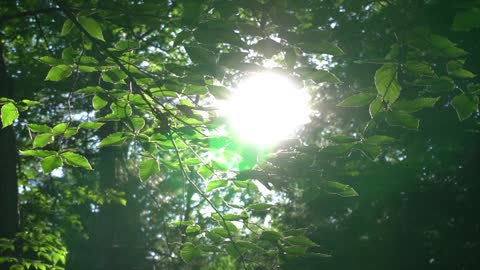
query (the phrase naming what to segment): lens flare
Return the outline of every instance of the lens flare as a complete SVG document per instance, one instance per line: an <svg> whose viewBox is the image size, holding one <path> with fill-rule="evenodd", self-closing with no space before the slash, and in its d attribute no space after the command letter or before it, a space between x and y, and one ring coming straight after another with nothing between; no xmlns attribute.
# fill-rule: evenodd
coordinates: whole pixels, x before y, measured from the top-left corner
<svg viewBox="0 0 480 270"><path fill-rule="evenodd" d="M230 128L238 139L243 142L260 146L270 146L293 136L299 127L309 122L309 117L310 111L309 104L310 98L307 92L299 88L290 80L286 77L272 72L261 72L244 79L233 92L229 100L224 103L221 107L221 113L228 118Z"/></svg>

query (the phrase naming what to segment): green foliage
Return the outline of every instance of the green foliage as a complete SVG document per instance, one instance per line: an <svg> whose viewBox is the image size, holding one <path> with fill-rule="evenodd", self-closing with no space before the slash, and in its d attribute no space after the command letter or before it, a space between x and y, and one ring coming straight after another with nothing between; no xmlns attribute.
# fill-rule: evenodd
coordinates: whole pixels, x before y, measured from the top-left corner
<svg viewBox="0 0 480 270"><path fill-rule="evenodd" d="M349 249L332 253L342 257L354 250L362 254L368 246L383 246L399 233L386 225L417 219L402 219L414 204L422 202L421 195L446 181L450 183L447 195L470 206L470 184L450 172L463 170L467 164L465 140L478 133L478 52L474 38L479 26L478 7L463 1L456 6L445 1L332 1L179 1L145 1L133 4L127 1L61 2L16 1L3 6L0 15L4 64L15 85L1 94L12 98L0 98L2 127L14 126L16 149L22 149L17 170L21 211L20 232L15 238L0 240L1 263L11 263L11 269L63 269L68 247L73 269L95 268L106 260L111 268L150 268L140 263L154 264L157 269L203 268L207 269L326 268L329 250L349 245ZM297 137L271 149L252 149L237 142L221 115L215 112L216 101L228 98L241 78L252 72L266 70L265 65L292 78L312 94L312 120ZM419 219L413 234L419 238L430 235L426 241L408 243L434 253L438 251L428 248L444 240L444 230ZM436 223L457 226L466 218L448 216ZM334 241L351 241L337 245L330 242L330 231L343 234ZM49 173L65 164L83 169L62 168L62 176ZM448 119L455 114L447 105L454 108L461 122ZM90 226L94 220L101 220L96 232ZM442 17L431 13L440 7ZM112 256L118 252L136 256ZM447 137L454 130L462 135ZM151 262L143 259L153 254Z"/></svg>

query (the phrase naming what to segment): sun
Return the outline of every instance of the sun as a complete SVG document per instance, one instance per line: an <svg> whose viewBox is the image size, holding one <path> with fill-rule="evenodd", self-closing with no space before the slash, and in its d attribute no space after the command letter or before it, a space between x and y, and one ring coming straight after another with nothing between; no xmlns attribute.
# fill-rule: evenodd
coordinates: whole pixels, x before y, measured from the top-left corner
<svg viewBox="0 0 480 270"><path fill-rule="evenodd" d="M308 93L293 83L288 77L272 72L261 72L244 78L233 91L231 96L221 107L221 112L228 120L230 128L237 139L243 142L259 146L271 146L291 137L294 136L299 127L309 122L310 108L309 104L310 100Z"/></svg>

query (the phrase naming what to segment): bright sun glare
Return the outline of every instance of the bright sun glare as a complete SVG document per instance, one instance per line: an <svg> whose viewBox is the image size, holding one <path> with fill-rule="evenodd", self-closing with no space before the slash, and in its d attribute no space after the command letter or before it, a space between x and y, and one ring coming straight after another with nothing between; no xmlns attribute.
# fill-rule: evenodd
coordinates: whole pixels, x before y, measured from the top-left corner
<svg viewBox="0 0 480 270"><path fill-rule="evenodd" d="M239 140L248 143L260 146L270 146L283 140L292 137L297 129L310 121L309 117L310 111L309 104L310 98L307 92L302 90L286 77L272 72L262 72L248 77L243 80L233 92L229 100L221 108L222 113L228 118L230 127Z"/></svg>

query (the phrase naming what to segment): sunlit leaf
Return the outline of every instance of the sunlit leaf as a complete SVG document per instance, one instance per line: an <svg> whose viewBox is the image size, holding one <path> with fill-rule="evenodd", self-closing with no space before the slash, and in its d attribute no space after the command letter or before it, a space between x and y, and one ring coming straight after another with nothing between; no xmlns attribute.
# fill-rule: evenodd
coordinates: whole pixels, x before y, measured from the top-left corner
<svg viewBox="0 0 480 270"><path fill-rule="evenodd" d="M358 193L351 187L347 185L338 182L330 181L324 181L320 183L320 188L326 192L329 193L338 195L343 197L347 197L358 196Z"/></svg>
<svg viewBox="0 0 480 270"><path fill-rule="evenodd" d="M35 137L33 144L33 148L40 148L45 146L53 142L54 140L54 138L52 134L50 133L45 133L43 134L39 134L36 136Z"/></svg>
<svg viewBox="0 0 480 270"><path fill-rule="evenodd" d="M79 18L78 16L78 21L83 28L84 28L88 34L97 39L103 41L105 41L103 35L102 30L99 24L94 19L90 17L80 16Z"/></svg>
<svg viewBox="0 0 480 270"><path fill-rule="evenodd" d="M72 73L73 69L69 66L65 65L61 64L63 65L58 65L51 68L47 75L45 79L47 81L59 81L69 77Z"/></svg>
<svg viewBox="0 0 480 270"><path fill-rule="evenodd" d="M337 106L344 107L360 107L368 105L374 98L377 94L369 93L361 93L354 95L347 98L341 102L337 104Z"/></svg>
<svg viewBox="0 0 480 270"><path fill-rule="evenodd" d="M397 78L397 66L394 64L385 64L377 70L375 74L375 84L378 92L381 97L390 104L394 103L400 95L401 88Z"/></svg>
<svg viewBox="0 0 480 270"><path fill-rule="evenodd" d="M88 170L92 170L92 168L88 160L83 156L79 154L72 152L63 152L65 153L61 153L61 155L68 164L78 167L80 167L84 168Z"/></svg>
<svg viewBox="0 0 480 270"><path fill-rule="evenodd" d="M43 159L41 162L42 169L44 173L49 173L55 169L59 167L63 166L63 162L61 158L60 157L56 155L51 155L53 156L49 156Z"/></svg>
<svg viewBox="0 0 480 270"><path fill-rule="evenodd" d="M124 136L123 132L116 132L109 135L100 142L99 147L112 146L117 146L123 144L127 138L128 137Z"/></svg>
<svg viewBox="0 0 480 270"><path fill-rule="evenodd" d="M160 171L159 165L156 159L152 158L146 158L140 162L139 169L139 175L140 179L144 181L148 179L150 176L154 175Z"/></svg>
<svg viewBox="0 0 480 270"><path fill-rule="evenodd" d="M228 181L224 180L214 180L209 182L208 182L206 187L205 192L208 192L207 193L215 189L221 188L222 187L226 187L228 185Z"/></svg>
<svg viewBox="0 0 480 270"><path fill-rule="evenodd" d="M12 103L5 103L1 108L1 115L2 127L4 128L9 126L13 124L16 119L18 118L19 114L16 106Z"/></svg>

